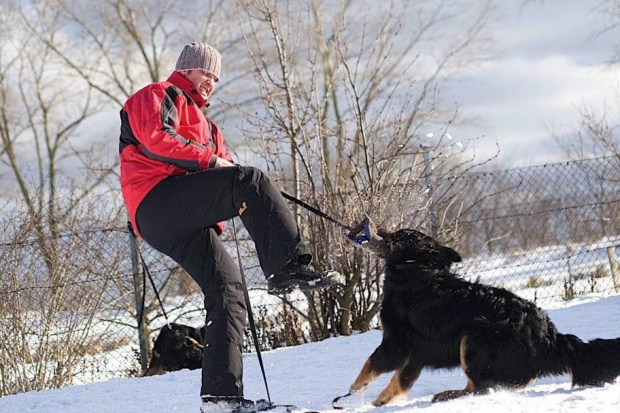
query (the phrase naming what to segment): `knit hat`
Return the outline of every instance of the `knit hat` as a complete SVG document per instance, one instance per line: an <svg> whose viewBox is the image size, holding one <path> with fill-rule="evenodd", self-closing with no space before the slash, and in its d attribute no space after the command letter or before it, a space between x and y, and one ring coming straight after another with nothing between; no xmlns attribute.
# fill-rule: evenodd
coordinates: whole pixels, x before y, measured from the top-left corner
<svg viewBox="0 0 620 413"><path fill-rule="evenodd" d="M221 55L216 49L205 43L197 43L196 42L185 45L176 63L175 71L190 70L200 69L212 74L216 77L216 81L219 81L221 69Z"/></svg>

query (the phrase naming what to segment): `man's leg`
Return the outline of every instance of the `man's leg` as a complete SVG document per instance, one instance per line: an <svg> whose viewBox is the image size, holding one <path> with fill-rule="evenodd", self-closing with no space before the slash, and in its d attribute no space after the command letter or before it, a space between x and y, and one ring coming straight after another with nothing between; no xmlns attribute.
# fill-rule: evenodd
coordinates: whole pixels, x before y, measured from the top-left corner
<svg viewBox="0 0 620 413"><path fill-rule="evenodd" d="M279 191L262 171L256 168L235 166L211 169L185 175L170 177L159 183L147 196L138 210L138 217L149 222L160 221L156 227L146 226L138 219L139 233L158 239L174 239L213 225L220 221L225 221L239 215L255 243L261 267L267 277L280 269L290 261L304 255L310 260L309 250L302 240L292 213Z"/></svg>
<svg viewBox="0 0 620 413"><path fill-rule="evenodd" d="M280 192L263 171L250 167L242 167L234 185L234 201L237 211L247 230L254 242L261 267L267 277L284 267L287 263L302 256L305 264L309 264L312 258L306 244L302 241L299 229L292 213Z"/></svg>
<svg viewBox="0 0 620 413"><path fill-rule="evenodd" d="M181 265L200 286L204 294L204 302L206 313L201 395L243 397L243 375L242 348L246 318L246 306L240 273L232 258L225 250L215 230L211 228L197 231L187 236L171 241L164 241L146 238L150 245L172 258Z"/></svg>

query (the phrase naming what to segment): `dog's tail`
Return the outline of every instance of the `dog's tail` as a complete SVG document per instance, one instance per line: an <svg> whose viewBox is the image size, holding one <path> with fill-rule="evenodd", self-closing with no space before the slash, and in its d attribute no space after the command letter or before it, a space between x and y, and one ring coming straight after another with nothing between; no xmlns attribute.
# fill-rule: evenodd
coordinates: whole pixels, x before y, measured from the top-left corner
<svg viewBox="0 0 620 413"><path fill-rule="evenodd" d="M558 334L558 346L559 354L562 363L572 376L572 386L582 386L586 385L601 386L607 383L612 383L620 374L620 338L616 339L596 339L588 342L584 342L574 335L570 335Z"/></svg>

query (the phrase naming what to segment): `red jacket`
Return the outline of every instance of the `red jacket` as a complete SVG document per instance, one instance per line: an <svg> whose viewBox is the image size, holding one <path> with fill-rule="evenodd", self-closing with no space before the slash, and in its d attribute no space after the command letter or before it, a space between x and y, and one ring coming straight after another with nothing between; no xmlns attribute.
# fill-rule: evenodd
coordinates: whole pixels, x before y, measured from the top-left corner
<svg viewBox="0 0 620 413"><path fill-rule="evenodd" d="M192 171L203 170L214 166L218 157L232 161L221 132L213 122L205 117L201 110L207 103L190 80L178 72L173 72L165 82L159 82L148 85L131 96L124 105L121 111L120 158L120 170L122 194L135 232L139 234L136 218L136 212L141 202L158 183L169 176L185 174ZM218 222L218 234L222 232L223 224Z"/></svg>

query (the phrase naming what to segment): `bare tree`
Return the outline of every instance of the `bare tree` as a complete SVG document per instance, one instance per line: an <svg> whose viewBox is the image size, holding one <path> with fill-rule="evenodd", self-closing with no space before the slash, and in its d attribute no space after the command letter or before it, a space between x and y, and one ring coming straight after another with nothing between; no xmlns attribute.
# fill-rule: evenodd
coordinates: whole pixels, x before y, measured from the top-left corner
<svg viewBox="0 0 620 413"><path fill-rule="evenodd" d="M39 41L44 42L68 67L70 73L80 78L101 95L110 106L120 108L126 99L137 90L149 83L164 80L172 70L179 51L185 43L200 41L206 42L226 51L225 75L221 85L225 94L227 89L235 89L234 76L241 76L235 52L241 39L231 31L231 7L227 1L205 2L194 0L180 2L172 0L106 0L93 4L75 0L47 0L58 12L67 36L62 44L52 44L42 31L32 24L28 25ZM229 110L228 106L219 106L211 116L215 117Z"/></svg>
<svg viewBox="0 0 620 413"><path fill-rule="evenodd" d="M383 226L400 226L422 211L427 200L419 178L424 169L420 147L429 129L444 133L457 112L438 106L439 85L450 75L477 57L489 4L477 10L465 9L458 14L456 2L440 1L416 3L390 2L373 7L372 14L363 14L370 4L362 1L347 1L336 4L316 0L305 3L241 0L236 2L240 12L240 23L248 51L253 60L254 74L263 105L259 113L247 118L248 137L260 139L268 167L277 172L287 190L347 222L356 222L364 210L378 218ZM300 222L318 263L335 265L345 277L341 286L329 294L308 296L314 334L319 337L330 331L347 335L352 329L369 329L380 302L379 264L349 249L338 229L312 215ZM451 23L463 28L459 37L445 30ZM452 149L441 140L435 151L449 153ZM437 46L450 34L453 40L442 51ZM457 15L472 18L467 21L455 19Z"/></svg>
<svg viewBox="0 0 620 413"><path fill-rule="evenodd" d="M66 243L65 233L117 219L118 210L112 202L104 203L100 196L101 185L109 179L111 169L97 168L92 159L99 155L76 139L85 137L80 128L103 107L94 97L95 89L88 83L67 75L67 64L53 50L65 41L61 15L51 2L5 2L0 6L3 25L9 29L1 33L0 54L0 172L3 176L3 192L11 211L21 211L1 223L19 231L3 231L2 271L3 315L2 334L5 340L2 354L9 358L2 360L2 393L54 387L71 382L76 359L85 354L92 342L88 336L96 313L92 310L100 302L104 289L85 290L76 298L66 284L72 280L88 278L87 265L80 266L86 259L76 257L83 247L79 239ZM28 282L31 287L31 294L22 293Z"/></svg>
<svg viewBox="0 0 620 413"><path fill-rule="evenodd" d="M83 226L88 211L80 211L72 217L77 227L65 227L67 232L45 238L46 245L52 243L58 247L55 256L41 248L41 238L36 236L36 222L31 219L29 209L13 206L4 208L0 225L0 267L2 271L0 279L0 334L3 338L0 344L0 395L52 388L73 384L76 377L85 377L109 367L98 363L92 356L118 348L122 340L117 331L103 328L103 314L110 316L114 308L110 306L126 292L115 288L114 281L119 275L126 259L124 248L111 248L114 233L96 229L100 222L93 222L90 229ZM128 317L126 313L117 313L118 318ZM94 208L95 202L88 206Z"/></svg>
<svg viewBox="0 0 620 413"><path fill-rule="evenodd" d="M13 177L12 194L25 204L35 232L45 256L48 271L53 275L52 264L58 251L53 241L46 241L46 237L57 235L71 219L81 200L91 196L99 185L108 178L109 172L89 170L84 164L82 171L75 163L75 150L72 138L85 120L97 113L100 107L92 98L92 87L63 76L65 67L48 45L62 41L59 14L44 1L28 9L28 25L34 25L45 34L47 43L43 43L29 35L29 30L19 16L26 17L23 13L6 5L7 16L13 20L12 28L13 32L2 44L2 55L11 57L0 64L0 162L4 175ZM68 198L67 193L79 194Z"/></svg>

